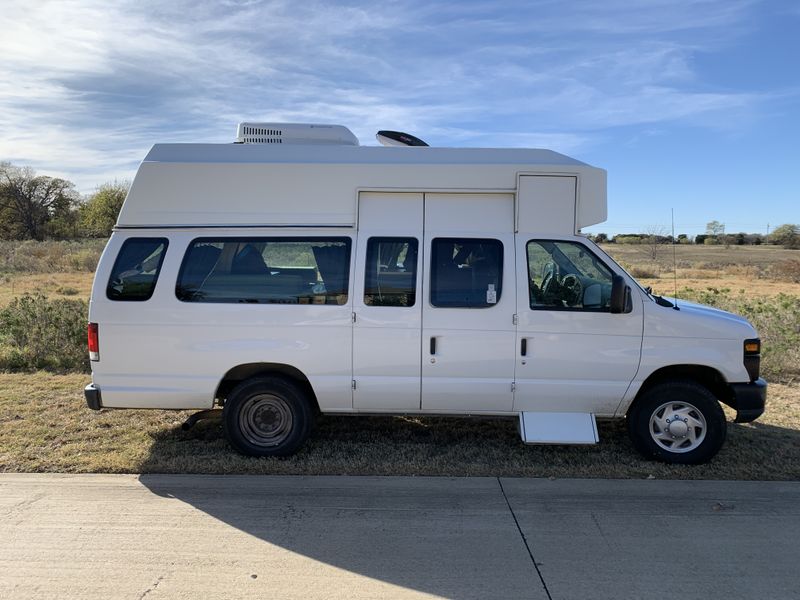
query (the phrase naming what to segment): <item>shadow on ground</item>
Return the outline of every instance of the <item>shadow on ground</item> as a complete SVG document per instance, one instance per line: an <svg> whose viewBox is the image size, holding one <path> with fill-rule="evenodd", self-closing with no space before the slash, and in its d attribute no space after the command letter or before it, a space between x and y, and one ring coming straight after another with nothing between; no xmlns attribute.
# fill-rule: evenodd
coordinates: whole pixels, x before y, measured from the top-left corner
<svg viewBox="0 0 800 600"><path fill-rule="evenodd" d="M204 479L158 475L143 475L138 479L153 493L178 500L256 538L289 552L277 553L265 546L264 551L282 558L269 569L303 570L303 586L315 588L321 598L327 585L330 592L348 580L353 597L365 597L361 585L381 589L380 597L397 597L405 594L387 584L447 598L546 598L497 478L385 478L212 476ZM214 528L223 547L226 535L224 529ZM237 567L246 568L249 556L238 557ZM269 580L275 574L259 572L256 577ZM304 560L312 569L298 567ZM340 569L360 577L342 575Z"/></svg>

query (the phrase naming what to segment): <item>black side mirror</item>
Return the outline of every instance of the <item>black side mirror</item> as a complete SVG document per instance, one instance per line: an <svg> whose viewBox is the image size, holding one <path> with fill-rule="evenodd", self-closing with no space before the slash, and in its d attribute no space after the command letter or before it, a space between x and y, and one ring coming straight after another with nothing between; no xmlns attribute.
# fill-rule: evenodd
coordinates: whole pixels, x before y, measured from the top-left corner
<svg viewBox="0 0 800 600"><path fill-rule="evenodd" d="M626 285L623 277L618 275L612 275L612 285L610 303L610 312L615 314L631 312L632 308L631 293L630 287Z"/></svg>

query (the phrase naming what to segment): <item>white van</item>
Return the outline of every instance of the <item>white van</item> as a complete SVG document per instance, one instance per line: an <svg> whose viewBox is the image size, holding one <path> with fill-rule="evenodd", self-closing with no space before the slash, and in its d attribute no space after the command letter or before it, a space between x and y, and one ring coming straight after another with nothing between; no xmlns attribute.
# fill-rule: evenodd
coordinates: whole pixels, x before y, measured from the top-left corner
<svg viewBox="0 0 800 600"><path fill-rule="evenodd" d="M596 418L626 418L634 445L647 456L674 463L701 463L717 453L727 433L721 401L737 410L736 422L754 421L765 410L766 384L759 376L760 342L754 329L744 318L708 307L653 296L579 230L606 219L606 172L547 150L361 146L345 127L242 123L237 144L156 144L141 164L97 270L90 305L89 343L93 383L84 391L90 408L223 409L224 430L234 449L253 456L280 456L294 453L308 437L315 413L350 414L484 415L518 417L523 441L531 443L597 443Z"/></svg>

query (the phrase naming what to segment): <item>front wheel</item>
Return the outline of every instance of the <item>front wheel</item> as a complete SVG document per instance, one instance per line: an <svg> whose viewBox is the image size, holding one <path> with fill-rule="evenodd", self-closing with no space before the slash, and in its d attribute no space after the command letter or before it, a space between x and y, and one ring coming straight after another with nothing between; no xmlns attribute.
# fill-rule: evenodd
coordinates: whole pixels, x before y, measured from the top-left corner
<svg viewBox="0 0 800 600"><path fill-rule="evenodd" d="M275 377L264 377L247 380L237 386L226 400L223 411L223 427L229 443L238 451L247 455L260 457L271 456L287 456L296 452L309 435L313 419L313 412L304 393L288 380Z"/></svg>
<svg viewBox="0 0 800 600"><path fill-rule="evenodd" d="M628 431L634 445L644 456L669 463L682 464L699 464L707 461L717 454L726 437L727 425L721 406L715 397L707 388L692 381L675 381L658 384L646 391L634 404L627 416Z"/></svg>

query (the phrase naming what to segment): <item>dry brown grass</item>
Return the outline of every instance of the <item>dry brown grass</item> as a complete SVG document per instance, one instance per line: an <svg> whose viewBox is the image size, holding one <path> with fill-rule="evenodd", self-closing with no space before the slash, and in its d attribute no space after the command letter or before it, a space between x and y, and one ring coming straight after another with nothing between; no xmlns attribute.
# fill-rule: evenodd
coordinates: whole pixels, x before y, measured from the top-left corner
<svg viewBox="0 0 800 600"><path fill-rule="evenodd" d="M8 305L15 297L19 297L25 294L34 294L41 293L52 299L57 298L77 298L89 300L94 273L82 272L69 272L67 273L41 274L0 274L0 307Z"/></svg>
<svg viewBox="0 0 800 600"><path fill-rule="evenodd" d="M600 423L601 444L589 447L527 446L520 442L515 420L378 417L323 417L310 440L297 456L286 459L252 459L235 454L224 441L219 420L204 421L187 433L179 428L188 412L87 410L81 392L88 379L85 375L52 375L39 373L26 375L0 374L0 471L19 472L202 473L497 476L645 478L797 480L800 476L800 385L771 385L767 412L756 424L729 424L728 442L710 464L692 467L669 466L643 460L631 447L621 422Z"/></svg>
<svg viewBox="0 0 800 600"><path fill-rule="evenodd" d="M800 262L800 252L773 246L730 246L727 250L724 246L704 245L676 245L675 250L677 267L677 288L704 288L710 286L729 289L733 294L742 291L751 296L775 296L779 294L800 295L800 283L794 275L794 261ZM662 246L657 260L653 261L646 246L626 244L605 244L603 249L629 269L631 273L643 286L651 286L657 294L674 295L675 279L672 246Z"/></svg>

